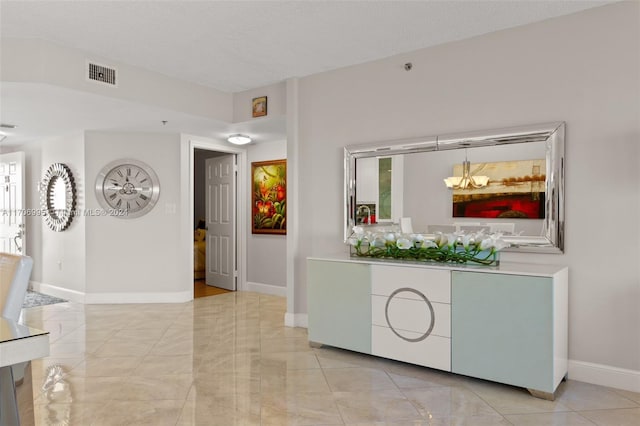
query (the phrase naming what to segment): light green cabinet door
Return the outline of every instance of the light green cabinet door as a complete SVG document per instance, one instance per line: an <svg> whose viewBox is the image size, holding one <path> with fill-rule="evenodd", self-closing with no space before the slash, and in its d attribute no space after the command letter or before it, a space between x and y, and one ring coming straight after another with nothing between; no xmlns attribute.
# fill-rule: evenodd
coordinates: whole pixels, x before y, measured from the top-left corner
<svg viewBox="0 0 640 426"><path fill-rule="evenodd" d="M369 354L371 353L371 322L370 269L369 265L355 263L307 260L308 329L309 341Z"/></svg>
<svg viewBox="0 0 640 426"><path fill-rule="evenodd" d="M546 392L554 392L553 337L553 278L487 273L463 272L453 271L452 276L452 372Z"/></svg>

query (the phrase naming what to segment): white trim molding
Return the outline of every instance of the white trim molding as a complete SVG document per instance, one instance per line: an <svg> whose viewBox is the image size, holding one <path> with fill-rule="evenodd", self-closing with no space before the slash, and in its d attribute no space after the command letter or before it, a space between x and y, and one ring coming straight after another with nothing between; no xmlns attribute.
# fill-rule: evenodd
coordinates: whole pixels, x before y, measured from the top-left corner
<svg viewBox="0 0 640 426"><path fill-rule="evenodd" d="M57 297L68 300L68 301L78 303L85 303L85 293L61 287L39 282L35 281L30 281L29 288L33 291L40 292L48 295Z"/></svg>
<svg viewBox="0 0 640 426"><path fill-rule="evenodd" d="M630 370L599 364L580 361L570 360L568 366L568 377L573 380L635 392L640 392L640 371Z"/></svg>
<svg viewBox="0 0 640 426"><path fill-rule="evenodd" d="M85 304L113 304L146 303L182 303L192 301L192 291L180 291L182 292L146 293L95 293L85 294Z"/></svg>
<svg viewBox="0 0 640 426"><path fill-rule="evenodd" d="M287 291L286 287L254 282L247 281L244 290L248 291L277 296L286 297L287 295Z"/></svg>
<svg viewBox="0 0 640 426"><path fill-rule="evenodd" d="M177 292L153 293L155 292L143 293L85 293L60 287L34 281L30 281L30 289L53 296L65 299L71 302L86 304L116 304L139 303L183 303L193 300L192 290Z"/></svg>
<svg viewBox="0 0 640 426"><path fill-rule="evenodd" d="M299 128L298 124L299 118L298 114L299 108L299 79L289 77L286 81L286 94L287 160L287 224L286 247L286 277L287 299L287 313L296 311L295 296L297 292L296 285L296 275L298 271L297 260L300 254L299 243L299 200L299 174L298 169L299 155ZM289 324L285 316L285 325ZM291 317L291 325L295 322Z"/></svg>
<svg viewBox="0 0 640 426"><path fill-rule="evenodd" d="M237 203L236 214L237 232L236 236L237 266L237 279L236 290L246 289L247 281L247 227L243 225L249 219L247 198L249 185L248 181L249 173L246 148L242 148L209 138L185 134L181 134L182 147L181 152L181 189L183 193L184 212L187 218L181 222L182 244L181 255L187 256L187 267L185 271L185 282L190 282L193 278L193 257L192 253L194 221L194 153L195 149L203 149L236 155L237 174L236 189ZM193 286L191 286L191 296L189 300L193 300Z"/></svg>
<svg viewBox="0 0 640 426"><path fill-rule="evenodd" d="M290 327L297 327L308 328L308 314L298 314L286 312L285 315L285 326Z"/></svg>

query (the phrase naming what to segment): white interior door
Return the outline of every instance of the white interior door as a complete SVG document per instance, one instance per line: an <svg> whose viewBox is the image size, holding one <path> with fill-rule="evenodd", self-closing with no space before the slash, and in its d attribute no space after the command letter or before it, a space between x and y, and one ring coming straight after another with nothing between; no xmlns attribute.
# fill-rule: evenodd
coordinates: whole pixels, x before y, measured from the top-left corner
<svg viewBox="0 0 640 426"><path fill-rule="evenodd" d="M17 254L21 254L25 253L25 240L24 236L26 231L25 227L24 192L24 152L18 152L14 153L0 155L0 252L5 252Z"/></svg>
<svg viewBox="0 0 640 426"><path fill-rule="evenodd" d="M236 174L236 156L232 154L206 159L206 223L207 229L206 244L206 284L230 290L236 291Z"/></svg>

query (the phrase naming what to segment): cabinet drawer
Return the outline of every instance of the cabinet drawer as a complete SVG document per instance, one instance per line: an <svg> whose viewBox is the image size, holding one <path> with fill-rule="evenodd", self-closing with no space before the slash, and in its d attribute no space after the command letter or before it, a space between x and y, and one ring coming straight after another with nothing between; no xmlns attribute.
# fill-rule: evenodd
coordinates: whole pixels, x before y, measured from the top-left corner
<svg viewBox="0 0 640 426"><path fill-rule="evenodd" d="M386 296L390 295L396 290L402 288L412 288L424 294L431 302L450 303L450 271L446 270L419 268L413 268L389 266L371 265L372 283L372 294ZM406 297L417 300L422 300L422 297L417 294L407 294Z"/></svg>
<svg viewBox="0 0 640 426"><path fill-rule="evenodd" d="M372 324L385 327L391 327L403 336L404 331L410 331L419 335L423 335L432 326L432 317L429 305L422 299L419 300L404 298L405 295L413 295L413 293L405 292L399 292L389 301L388 310L386 309L389 298L386 296L372 295ZM451 312L450 305L436 302L431 302L431 307L433 310L433 326L431 334L444 337L451 337Z"/></svg>
<svg viewBox="0 0 640 426"><path fill-rule="evenodd" d="M447 371L451 371L451 341L449 338L431 335L419 342L410 342L396 336L390 328L386 327L382 327L374 325L372 328L372 354L378 356L407 362L415 364ZM405 331L403 334L412 338L418 338L422 334Z"/></svg>

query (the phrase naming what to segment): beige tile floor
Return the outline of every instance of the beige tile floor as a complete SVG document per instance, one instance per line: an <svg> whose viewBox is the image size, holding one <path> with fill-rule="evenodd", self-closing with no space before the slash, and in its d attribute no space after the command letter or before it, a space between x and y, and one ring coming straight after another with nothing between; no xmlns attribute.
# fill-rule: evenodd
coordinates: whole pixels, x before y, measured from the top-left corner
<svg viewBox="0 0 640 426"><path fill-rule="evenodd" d="M479 426L512 425L525 426L563 425L640 426L640 394L593 385L570 380L561 384L556 400L552 402L534 398L521 389L331 348L312 349L308 346L306 329L284 327L285 298L238 292L203 298L182 304L90 305L64 303L23 310L23 321L29 325L50 331L51 357L33 362L36 425L363 425L468 425Z"/></svg>

